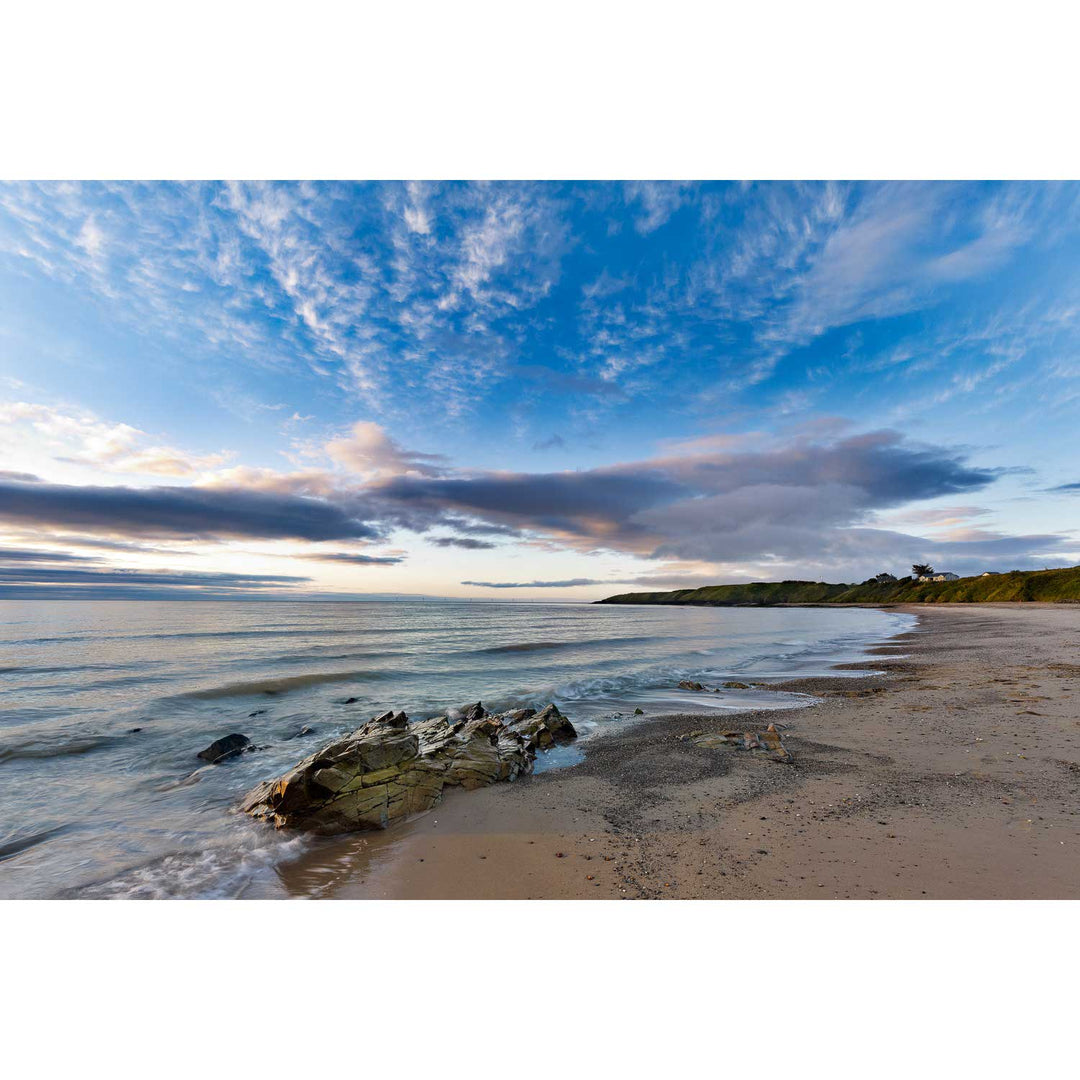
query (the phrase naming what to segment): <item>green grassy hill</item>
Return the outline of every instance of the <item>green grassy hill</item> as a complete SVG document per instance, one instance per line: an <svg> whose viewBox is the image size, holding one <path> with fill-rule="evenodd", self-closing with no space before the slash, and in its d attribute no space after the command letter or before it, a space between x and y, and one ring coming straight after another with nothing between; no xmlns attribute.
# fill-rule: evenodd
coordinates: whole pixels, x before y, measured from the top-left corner
<svg viewBox="0 0 1080 1080"><path fill-rule="evenodd" d="M955 581L921 583L908 579L892 582L854 585L804 581L767 582L713 586L667 592L626 593L596 601L603 604L644 604L730 606L801 604L853 604L977 602L1080 602L1080 566L1050 570L1009 573L962 578Z"/></svg>
<svg viewBox="0 0 1080 1080"><path fill-rule="evenodd" d="M628 593L607 598L597 603L634 603L710 605L765 605L827 602L851 588L847 585L804 581L783 581L711 586L667 592Z"/></svg>

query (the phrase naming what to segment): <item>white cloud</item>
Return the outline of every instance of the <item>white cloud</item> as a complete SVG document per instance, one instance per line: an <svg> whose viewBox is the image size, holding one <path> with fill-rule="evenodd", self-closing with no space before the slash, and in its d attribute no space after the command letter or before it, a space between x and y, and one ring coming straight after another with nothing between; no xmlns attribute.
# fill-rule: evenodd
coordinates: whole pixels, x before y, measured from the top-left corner
<svg viewBox="0 0 1080 1080"><path fill-rule="evenodd" d="M373 422L363 421L355 423L347 436L329 441L325 448L327 454L337 464L365 480L372 481L405 475L433 476L439 474L444 458L440 455L424 454L405 450L385 432L381 425Z"/></svg>
<svg viewBox="0 0 1080 1080"><path fill-rule="evenodd" d="M414 181L410 181L405 184L407 196L407 203L403 211L403 215L406 225L410 232L424 236L431 234L433 223L433 217L426 202L426 195L423 184Z"/></svg>
<svg viewBox="0 0 1080 1080"><path fill-rule="evenodd" d="M683 193L689 184L681 181L631 181L624 185L627 205L638 207L639 213L635 220L635 227L640 234L649 234L664 225L683 203Z"/></svg>
<svg viewBox="0 0 1080 1080"><path fill-rule="evenodd" d="M148 434L125 423L109 423L88 412L67 412L48 406L23 402L0 403L0 424L7 426L6 438L9 443L19 442L21 453L26 453L25 434L16 434L19 428L28 428L37 435L41 448L56 460L95 467L106 472L120 474L142 474L177 477L193 476L224 464L228 455L220 453L202 455L194 454L166 445L147 444Z"/></svg>
<svg viewBox="0 0 1080 1080"><path fill-rule="evenodd" d="M103 250L105 242L105 234L97 225L92 215L85 220L76 240L76 244L85 251L93 258L99 257Z"/></svg>

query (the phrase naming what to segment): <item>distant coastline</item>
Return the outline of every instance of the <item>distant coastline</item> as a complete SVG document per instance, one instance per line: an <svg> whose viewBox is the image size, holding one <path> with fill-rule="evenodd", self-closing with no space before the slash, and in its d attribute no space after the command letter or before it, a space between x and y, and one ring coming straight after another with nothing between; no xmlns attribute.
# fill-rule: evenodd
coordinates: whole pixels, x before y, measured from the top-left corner
<svg viewBox="0 0 1080 1080"><path fill-rule="evenodd" d="M594 602L600 604L645 604L707 606L864 605L927 603L1031 602L1080 603L1080 566L1038 571L1015 571L962 578L949 581L920 581L912 579L885 581L871 580L858 585L794 580L721 585L664 592L620 593Z"/></svg>

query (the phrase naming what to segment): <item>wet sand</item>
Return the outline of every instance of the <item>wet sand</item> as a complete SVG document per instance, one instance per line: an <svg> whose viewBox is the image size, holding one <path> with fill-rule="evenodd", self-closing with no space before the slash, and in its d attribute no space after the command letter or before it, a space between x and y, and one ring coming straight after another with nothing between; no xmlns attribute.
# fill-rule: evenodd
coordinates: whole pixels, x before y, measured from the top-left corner
<svg viewBox="0 0 1080 1080"><path fill-rule="evenodd" d="M953 898L1078 898L1080 889L1080 605L983 605L900 606L920 618L919 628L876 650L866 678L822 678L783 683L775 689L812 693L822 700L807 709L662 717L590 742L586 760L577 766L474 792L451 792L439 808L395 830L328 841L279 872L285 894L345 898L712 898L716 899ZM797 762L791 767L753 753L704 748L678 737L689 732L761 727L775 721Z"/></svg>

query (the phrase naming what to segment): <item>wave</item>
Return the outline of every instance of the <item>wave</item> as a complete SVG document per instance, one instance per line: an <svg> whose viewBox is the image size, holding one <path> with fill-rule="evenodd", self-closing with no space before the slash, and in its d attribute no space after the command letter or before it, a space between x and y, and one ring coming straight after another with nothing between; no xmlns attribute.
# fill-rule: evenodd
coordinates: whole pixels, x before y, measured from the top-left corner
<svg viewBox="0 0 1080 1080"><path fill-rule="evenodd" d="M562 641L550 641L515 643L471 650L476 654L500 654L557 649L586 649L595 646L652 643L666 639L653 636L638 636L636 637L615 637Z"/></svg>
<svg viewBox="0 0 1080 1080"><path fill-rule="evenodd" d="M54 637L42 637L23 639L13 639L2 644L6 645L30 645L60 643L94 640L96 636L88 634L76 635ZM111 635L103 635L103 637L111 637Z"/></svg>
<svg viewBox="0 0 1080 1080"><path fill-rule="evenodd" d="M125 641L203 639L227 639L273 637L346 635L352 633L368 633L373 631L357 631L346 628L325 629L296 628L284 630L262 629L251 629L220 631L189 631L166 633L120 634L75 634L66 636L46 637L13 640L3 644L16 645L59 644L88 641Z"/></svg>
<svg viewBox="0 0 1080 1080"><path fill-rule="evenodd" d="M187 898L210 899L241 898L261 878L275 879L275 867L284 861L297 858L311 846L310 838L305 835L287 837L268 835L264 828L256 833L236 840L233 845L208 848L200 851L171 853L129 868L108 879L68 888L57 895L62 898L99 899L164 899Z"/></svg>
<svg viewBox="0 0 1080 1080"><path fill-rule="evenodd" d="M68 830L70 826L62 825L34 833L24 829L16 829L0 838L0 861L7 860Z"/></svg>
<svg viewBox="0 0 1080 1080"><path fill-rule="evenodd" d="M314 685L342 682L372 681L385 677L386 673L374 671L352 671L348 672L326 672L238 682L201 690L188 692L177 696L186 699L208 700L235 696L274 695Z"/></svg>
<svg viewBox="0 0 1080 1080"><path fill-rule="evenodd" d="M277 662L288 664L317 661L321 662L355 660L364 660L394 656L407 655L400 652L374 651L376 652L326 653L306 653L281 656L277 658ZM265 663L265 659L259 659L257 663Z"/></svg>
<svg viewBox="0 0 1080 1080"><path fill-rule="evenodd" d="M0 645L11 646L113 641L226 640L289 637L339 637L344 639L377 636L381 638L400 635L426 637L446 634L446 623L441 621L430 624L398 627L358 627L347 625L332 627L250 628L218 631L202 630L130 634L87 633L0 641ZM486 624L482 629L487 633L504 630L518 630L520 623ZM611 640L653 640L620 638Z"/></svg>
<svg viewBox="0 0 1080 1080"><path fill-rule="evenodd" d="M57 720L57 708L55 704L47 706L28 706L24 705L17 708L0 708L0 724L10 729L17 729L23 726L37 723L43 721L48 722Z"/></svg>
<svg viewBox="0 0 1080 1080"><path fill-rule="evenodd" d="M139 664L96 664L39 666L29 665L0 667L0 675L23 674L62 674L93 671L113 671L136 668L142 668L148 665L144 662Z"/></svg>
<svg viewBox="0 0 1080 1080"><path fill-rule="evenodd" d="M155 684L174 682L176 677L172 675L142 675L125 676L86 682L79 689L91 690L112 689L120 689L131 686L149 686Z"/></svg>
<svg viewBox="0 0 1080 1080"><path fill-rule="evenodd" d="M59 736L52 739L46 738L29 739L21 743L13 741L0 744L0 762L29 759L44 759L84 754L115 744L119 739L114 735L87 735L73 737Z"/></svg>
<svg viewBox="0 0 1080 1080"><path fill-rule="evenodd" d="M535 643L525 643L506 645L473 650L477 654L495 654L525 652L564 647L577 643L561 642L537 642Z"/></svg>
<svg viewBox="0 0 1080 1080"><path fill-rule="evenodd" d="M382 637L405 634L420 635L444 634L447 630L445 624L428 626L358 628L351 626L324 628L300 627L284 629L253 628L217 631L188 631L134 634L87 634L58 637L13 640L2 644L9 645L44 644L86 641L201 640L239 639L291 637L335 637L346 638L377 636Z"/></svg>

